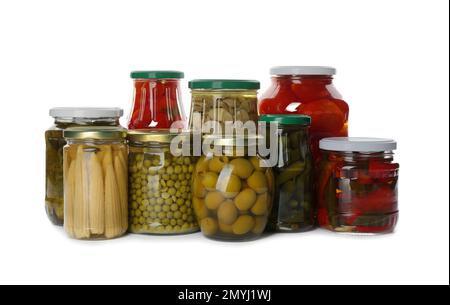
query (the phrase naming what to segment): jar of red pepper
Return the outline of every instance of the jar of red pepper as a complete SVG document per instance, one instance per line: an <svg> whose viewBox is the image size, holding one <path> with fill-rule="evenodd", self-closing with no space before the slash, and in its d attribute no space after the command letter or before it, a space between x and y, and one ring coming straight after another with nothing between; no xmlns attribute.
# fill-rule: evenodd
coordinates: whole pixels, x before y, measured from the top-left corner
<svg viewBox="0 0 450 305"><path fill-rule="evenodd" d="M280 66L271 69L272 83L270 87L262 96L259 103L259 114L302 114L310 116L312 120L310 131L312 146L312 153L317 165L320 155L319 142L322 138L331 137L344 137L348 136L348 125L349 107L335 88L333 82L333 76L337 71L333 68L329 67L311 66Z"/></svg>
<svg viewBox="0 0 450 305"><path fill-rule="evenodd" d="M399 165L393 161L394 157L393 151L396 147L396 142L388 139L368 138L347 138L328 138L320 141L320 147L322 151L322 160L320 164L320 172L317 185L319 204L318 220L321 227L338 232L365 233L388 233L393 231L397 223L398 217L398 177Z"/></svg>
<svg viewBox="0 0 450 305"><path fill-rule="evenodd" d="M185 128L185 115L182 102L180 86L180 79L184 78L184 73L179 71L135 71L131 73L131 77L134 81L134 88L132 112L129 118L128 129L147 129L152 128L163 129L167 129L172 127L180 129Z"/></svg>

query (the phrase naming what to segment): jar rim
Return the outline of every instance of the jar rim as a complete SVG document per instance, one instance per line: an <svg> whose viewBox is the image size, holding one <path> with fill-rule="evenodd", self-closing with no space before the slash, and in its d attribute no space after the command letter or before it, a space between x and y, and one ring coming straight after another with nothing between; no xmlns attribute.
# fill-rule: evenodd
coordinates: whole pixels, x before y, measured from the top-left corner
<svg viewBox="0 0 450 305"><path fill-rule="evenodd" d="M391 139L380 138L360 137L333 137L327 138L321 140L319 144L320 149L329 151L350 152L348 151L359 152L375 152L392 151L397 149L397 142Z"/></svg>
<svg viewBox="0 0 450 305"><path fill-rule="evenodd" d="M123 109L116 107L57 107L49 109L49 115L54 118L87 118L92 119L97 118L95 119L106 118L120 118L123 114Z"/></svg>

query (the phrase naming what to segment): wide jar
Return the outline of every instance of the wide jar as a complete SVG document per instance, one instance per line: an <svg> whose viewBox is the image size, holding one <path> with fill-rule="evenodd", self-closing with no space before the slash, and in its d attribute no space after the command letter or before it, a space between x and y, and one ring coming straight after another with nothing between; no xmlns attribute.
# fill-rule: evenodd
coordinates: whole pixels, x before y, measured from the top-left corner
<svg viewBox="0 0 450 305"><path fill-rule="evenodd" d="M161 129L174 127L175 128L184 128L186 124L186 120L182 100L182 96L180 86L180 80L184 77L184 73L179 71L135 71L130 74L134 82L134 87L132 111L129 118L128 125L128 129L145 129L154 128Z"/></svg>
<svg viewBox="0 0 450 305"><path fill-rule="evenodd" d="M189 82L189 88L191 89L192 97L190 124L190 128L198 131L200 130L207 134L215 133L220 134L233 134L233 130L226 132L226 124L231 125L237 122L241 122L244 124L251 121L256 131L256 126L258 118L257 107L257 91L260 87L260 82L251 80L235 80L213 79L204 79L202 80L193 80Z"/></svg>
<svg viewBox="0 0 450 305"><path fill-rule="evenodd" d="M124 234L128 228L127 159L126 131L122 128L108 127L70 128L65 130L63 134L68 143L64 148L64 194L65 204L64 211L65 216L64 229L71 238L90 240L95 239L110 239L118 237Z"/></svg>
<svg viewBox="0 0 450 305"><path fill-rule="evenodd" d="M50 114L54 119L54 124L45 132L46 150L46 179L45 206L48 217L53 224L58 225L63 225L64 219L64 205L63 174L63 148L66 144L63 134L64 130L70 127L83 126L120 126L119 119L123 114L123 110L119 108L77 108L65 107L63 108L54 108L50 109Z"/></svg>
<svg viewBox="0 0 450 305"><path fill-rule="evenodd" d="M311 123L311 117L302 115L264 115L260 117L260 122L266 125L267 142L273 141L272 147L278 149L274 152L277 156L277 163L274 167L276 191L275 194L274 207L271 214L268 229L277 231L298 232L307 231L313 229L315 225L315 216L316 208L314 202L313 173L313 164L312 157L309 146L309 127Z"/></svg>
<svg viewBox="0 0 450 305"><path fill-rule="evenodd" d="M192 202L191 187L192 176L197 158L191 156L189 148L183 154L183 145L188 144L191 137L189 133L171 133L166 130L142 130L140 131L130 131L128 135L129 145L129 172L130 232L145 234L183 234L195 232L199 230L198 224L194 214Z"/></svg>
<svg viewBox="0 0 450 305"><path fill-rule="evenodd" d="M259 106L259 114L301 114L310 116L312 120L310 131L312 152L316 165L319 161L320 157L319 142L322 138L331 137L344 137L348 136L348 127L349 107L342 97L336 89L333 83L333 76L337 73L335 69L330 67L310 66L280 66L271 69L272 81L271 85L260 99Z"/></svg>
<svg viewBox="0 0 450 305"><path fill-rule="evenodd" d="M256 141L247 139L242 141L236 138L218 138L207 136L204 140L204 147L214 145L214 153L203 151L207 155L200 158L195 167L193 185L193 207L204 235L213 239L235 241L242 241L251 240L261 236L266 226L272 207L272 200L274 192L274 177L271 167L265 167L265 162L257 153Z"/></svg>
<svg viewBox="0 0 450 305"><path fill-rule="evenodd" d="M388 233L393 231L397 223L398 217L398 177L399 165L394 162L394 156L393 152L396 148L396 142L389 139L367 138L330 138L321 140L320 145L323 154L318 181L319 212L318 219L321 227L338 232L363 233Z"/></svg>

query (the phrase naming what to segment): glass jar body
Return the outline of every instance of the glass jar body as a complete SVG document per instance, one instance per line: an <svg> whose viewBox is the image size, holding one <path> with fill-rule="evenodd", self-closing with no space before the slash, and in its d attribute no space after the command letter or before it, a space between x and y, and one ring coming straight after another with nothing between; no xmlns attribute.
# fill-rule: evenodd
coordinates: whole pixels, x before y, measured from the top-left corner
<svg viewBox="0 0 450 305"><path fill-rule="evenodd" d="M246 90L206 89L197 89L192 91L192 99L190 123L191 130L197 130L209 122L215 123L208 126L204 133L209 133L226 134L225 123L229 122L233 123L238 122L246 123L250 121L256 124L258 119L257 106L257 90ZM220 131L215 129L217 129L216 124L220 127Z"/></svg>
<svg viewBox="0 0 450 305"><path fill-rule="evenodd" d="M185 115L181 96L180 79L134 79L134 87L132 111L129 118L128 125L128 129L147 129L151 128L164 129L168 129L172 127L181 129L185 127Z"/></svg>
<svg viewBox="0 0 450 305"><path fill-rule="evenodd" d="M278 164L274 167L276 190L275 194L274 207L272 211L268 228L275 231L300 232L311 230L315 227L315 217L317 208L314 203L313 170L313 161L309 146L309 127L300 125L280 125L277 132L278 144ZM271 137L268 133L267 137Z"/></svg>
<svg viewBox="0 0 450 305"><path fill-rule="evenodd" d="M63 131L70 127L97 126L120 126L119 118L56 118L54 125L49 128L45 133L46 149L46 181L45 204L46 212L50 221L56 225L63 225L64 221L64 199L63 176L63 149L66 144L66 142L63 136Z"/></svg>
<svg viewBox="0 0 450 305"><path fill-rule="evenodd" d="M197 158L189 156L175 156L171 153L169 144L133 142L130 141L129 172L130 232L140 234L163 234L167 235L192 233L200 230L193 211L191 189L192 176Z"/></svg>
<svg viewBox="0 0 450 305"><path fill-rule="evenodd" d="M217 156L201 157L195 166L193 185L193 207L202 231L205 236L213 239L231 241L246 241L260 237L266 227L273 203L274 185L274 176L271 168L267 168L260 166L265 162L258 156L251 156L239 153L247 149L236 149L232 154Z"/></svg>
<svg viewBox="0 0 450 305"><path fill-rule="evenodd" d="M393 152L360 153L356 152L338 152L322 150L323 159L320 165L320 174L317 185L319 204L318 220L321 227L338 232L375 234L392 232L397 224L398 216L398 177L399 165L393 162Z"/></svg>
<svg viewBox="0 0 450 305"><path fill-rule="evenodd" d="M128 229L128 210L127 167L128 149L124 140L69 140L64 149L64 229L71 238L90 240L95 239L110 239L122 236Z"/></svg>
<svg viewBox="0 0 450 305"><path fill-rule="evenodd" d="M311 143L311 148L314 159L317 165L320 159L320 154L319 143L322 138L331 137L344 137L348 135L348 125L349 109L348 104L344 101L332 82L333 77L325 75L305 75L299 76L291 75L273 76L270 88L262 95L258 106L259 114L302 114L310 116L312 120L310 131Z"/></svg>

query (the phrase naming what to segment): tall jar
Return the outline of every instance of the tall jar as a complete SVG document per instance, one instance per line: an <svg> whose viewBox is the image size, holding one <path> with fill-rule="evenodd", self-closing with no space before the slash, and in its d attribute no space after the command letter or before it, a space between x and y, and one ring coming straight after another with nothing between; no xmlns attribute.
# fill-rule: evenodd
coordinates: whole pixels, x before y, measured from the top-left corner
<svg viewBox="0 0 450 305"><path fill-rule="evenodd" d="M274 205L269 222L269 229L276 231L293 232L301 232L313 229L315 225L315 214L316 210L314 198L313 177L313 164L312 157L309 146L309 127L311 123L311 117L302 115L264 115L260 117L260 122L266 125L267 141L274 141L273 147L277 147L277 154L278 158L276 166L274 167L276 187ZM271 130L269 124L273 125ZM273 140L271 137L277 137Z"/></svg>
<svg viewBox="0 0 450 305"><path fill-rule="evenodd" d="M127 172L127 147L125 139L126 133L123 128L107 127L96 128L91 127L87 128L70 128L65 130L63 134L68 143L64 148L64 198L65 204L64 211L65 217L64 228L67 234L72 238L88 240L95 239L109 239L118 237L124 234L128 229Z"/></svg>
<svg viewBox="0 0 450 305"><path fill-rule="evenodd" d="M129 172L130 232L140 234L185 234L199 231L199 227L193 211L191 189L192 176L197 158L192 156L189 148L183 152L183 146L191 138L189 133L173 133L163 130L130 131L128 135L129 143ZM178 141L176 145L171 147L172 141Z"/></svg>
<svg viewBox="0 0 450 305"><path fill-rule="evenodd" d="M259 114L301 114L310 116L312 120L310 131L312 153L316 164L318 164L320 157L319 142L322 138L331 137L344 137L348 136L348 126L349 108L333 84L333 76L337 73L335 69L330 67L310 66L280 66L271 69L272 81L271 85L261 97L259 104Z"/></svg>
<svg viewBox="0 0 450 305"><path fill-rule="evenodd" d="M72 108L66 107L64 108L54 108L50 109L50 116L54 118L54 124L45 132L46 150L46 179L45 206L48 217L53 224L58 225L62 225L64 221L64 205L63 174L63 148L66 144L63 134L64 130L70 127L83 126L120 126L119 119L123 114L123 110L119 108Z"/></svg>
<svg viewBox="0 0 450 305"><path fill-rule="evenodd" d="M206 79L202 80L193 80L188 83L192 94L192 100L190 122L190 129L198 131L203 127L202 131L206 134L232 134L233 130L226 132L226 123L233 124L240 121L244 124L248 122L253 122L256 130L256 126L258 118L257 107L257 91L260 87L260 82L251 80L235 80L213 79Z"/></svg>
<svg viewBox="0 0 450 305"><path fill-rule="evenodd" d="M392 232L397 224L398 216L398 178L399 164L394 162L394 151L396 147L396 142L388 139L366 138L329 138L321 140L320 144L323 154L318 182L319 213L318 218L321 227L337 232L358 233L367 233L371 234Z"/></svg>
<svg viewBox="0 0 450 305"><path fill-rule="evenodd" d="M128 129L146 129L155 128L159 129L178 128L184 128L186 124L186 120L182 100L182 96L180 86L180 80L184 77L184 73L179 71L135 71L130 74L134 84L133 103L131 112L128 123Z"/></svg>
<svg viewBox="0 0 450 305"><path fill-rule="evenodd" d="M265 162L257 153L256 140L239 140L235 137L218 138L207 135L204 139L204 147L214 145L214 152L206 152L207 156L201 157L195 166L193 185L193 206L203 234L208 238L231 241L246 241L260 237L265 229L272 208L274 189L274 176L271 168L265 166Z"/></svg>

